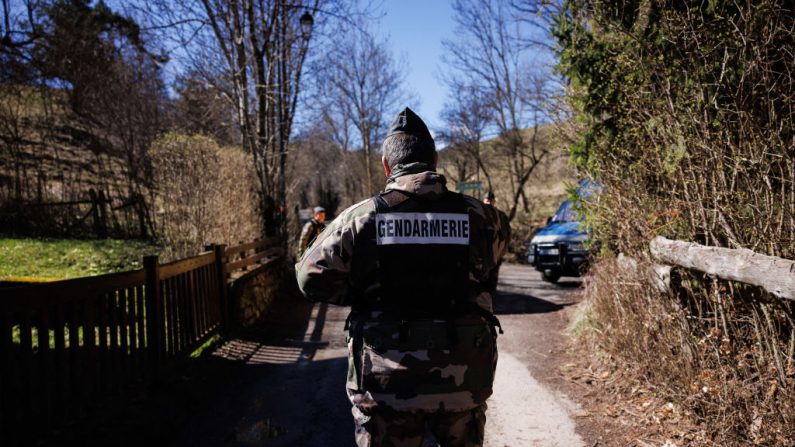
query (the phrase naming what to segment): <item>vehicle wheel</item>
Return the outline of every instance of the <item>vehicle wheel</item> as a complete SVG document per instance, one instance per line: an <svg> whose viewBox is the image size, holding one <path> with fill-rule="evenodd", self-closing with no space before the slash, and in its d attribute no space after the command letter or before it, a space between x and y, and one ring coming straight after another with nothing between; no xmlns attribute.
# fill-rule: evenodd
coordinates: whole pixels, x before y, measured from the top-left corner
<svg viewBox="0 0 795 447"><path fill-rule="evenodd" d="M559 279L561 275L557 272L555 271L547 270L542 272L542 279L547 282L552 283L556 283Z"/></svg>

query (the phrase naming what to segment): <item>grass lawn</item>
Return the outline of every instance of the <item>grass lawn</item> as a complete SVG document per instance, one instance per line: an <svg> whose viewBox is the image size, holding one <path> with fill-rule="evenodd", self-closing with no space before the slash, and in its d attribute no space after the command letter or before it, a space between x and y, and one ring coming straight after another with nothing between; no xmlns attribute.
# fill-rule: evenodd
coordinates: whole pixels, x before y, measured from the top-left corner
<svg viewBox="0 0 795 447"><path fill-rule="evenodd" d="M158 254L162 248L150 242L131 240L103 239L55 239L9 238L0 236L0 280L30 281L63 279L96 275L141 268L143 255Z"/></svg>

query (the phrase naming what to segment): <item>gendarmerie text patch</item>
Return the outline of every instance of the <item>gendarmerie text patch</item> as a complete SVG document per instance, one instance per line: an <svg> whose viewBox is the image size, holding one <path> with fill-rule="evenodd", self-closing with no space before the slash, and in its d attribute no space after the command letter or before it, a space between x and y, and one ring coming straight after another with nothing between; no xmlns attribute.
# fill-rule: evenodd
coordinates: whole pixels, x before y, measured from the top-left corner
<svg viewBox="0 0 795 447"><path fill-rule="evenodd" d="M431 213L385 213L376 215L376 237L378 245L417 244L431 244L468 245L470 233L469 218L468 214L444 213Z"/></svg>

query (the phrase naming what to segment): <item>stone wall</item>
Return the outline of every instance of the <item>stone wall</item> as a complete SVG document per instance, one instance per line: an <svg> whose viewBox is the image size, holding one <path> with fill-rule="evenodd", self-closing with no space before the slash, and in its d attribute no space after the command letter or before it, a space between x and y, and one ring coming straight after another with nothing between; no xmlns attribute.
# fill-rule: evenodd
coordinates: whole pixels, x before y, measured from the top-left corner
<svg viewBox="0 0 795 447"><path fill-rule="evenodd" d="M245 327L253 326L267 311L280 289L285 276L284 266L282 262L274 262L246 274L236 279L229 296L236 307L237 313L235 323Z"/></svg>

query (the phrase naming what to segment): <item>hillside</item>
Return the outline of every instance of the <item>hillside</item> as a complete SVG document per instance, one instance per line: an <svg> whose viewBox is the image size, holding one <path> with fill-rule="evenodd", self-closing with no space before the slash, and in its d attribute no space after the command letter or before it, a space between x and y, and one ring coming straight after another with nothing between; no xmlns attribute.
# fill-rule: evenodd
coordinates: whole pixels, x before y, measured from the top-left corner
<svg viewBox="0 0 795 447"><path fill-rule="evenodd" d="M10 234L62 234L79 236L92 234L141 235L143 226L139 219L141 199L137 196L134 178L136 173L130 171L132 155L122 149L122 142L116 141L89 119L79 117L69 111L65 94L59 90L5 85L0 90L0 209L0 232ZM97 215L103 222L92 222Z"/></svg>
<svg viewBox="0 0 795 447"><path fill-rule="evenodd" d="M568 149L558 138L555 126L547 125L539 128L538 140L539 152L546 152L530 176L524 189L527 207L521 197L517 209L517 213L511 224L513 232L513 240L511 251L520 256L525 250L524 243L538 227L542 226L546 218L552 215L560 204L567 196L567 186L576 182L574 170L570 163ZM496 139L492 138L481 142L481 156L491 178L493 191L497 200L497 207L507 213L512 205L512 178L506 174L510 168L507 164L511 161L496 148ZM482 187L481 191L464 191L470 195L480 198L488 191L488 182L483 172L476 172L472 163L458 148L447 148L440 151L439 157L440 171L446 175L452 186L457 182L481 181ZM531 130L525 130L525 136L531 135Z"/></svg>

